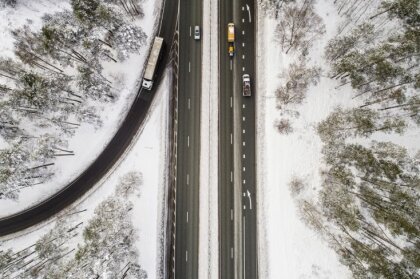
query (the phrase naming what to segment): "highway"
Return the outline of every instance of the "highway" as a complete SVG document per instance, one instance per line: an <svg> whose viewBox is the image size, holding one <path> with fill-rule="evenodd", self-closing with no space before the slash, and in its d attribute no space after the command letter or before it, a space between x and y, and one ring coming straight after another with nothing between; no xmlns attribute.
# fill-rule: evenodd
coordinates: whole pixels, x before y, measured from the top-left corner
<svg viewBox="0 0 420 279"><path fill-rule="evenodd" d="M219 249L220 273L219 278L258 278L258 270L256 206L256 198L255 133L255 82L256 75L255 62L256 57L255 40L256 20L255 16L254 1L250 0L219 1L219 42L220 98L220 110L219 137L220 141L219 160L219 195L220 245ZM228 22L233 22L235 26L235 54L233 58L228 58L227 27ZM249 74L251 78L252 97L242 97L242 74Z"/></svg>
<svg viewBox="0 0 420 279"><path fill-rule="evenodd" d="M82 196L97 183L118 160L130 144L135 134L143 123L152 102L155 91L158 86L160 77L162 76L165 66L170 62L169 52L175 30L177 16L178 0L164 0L164 8L160 16L160 23L158 35L164 38L166 44L166 48L163 53L154 87L151 92L145 92L140 89L137 96L121 126L109 143L98 157L81 175L60 191L46 200L26 210L4 218L0 219L0 236L4 236L9 234L14 233L35 225L46 220L70 205Z"/></svg>
<svg viewBox="0 0 420 279"><path fill-rule="evenodd" d="M200 130L201 86L202 58L202 47L201 40L194 40L194 25L202 26L202 1L190 0L180 0L179 27L179 70L178 79L177 118L178 124L176 134L177 149L176 158L176 185L175 250L175 279L198 279L199 235L199 202Z"/></svg>
<svg viewBox="0 0 420 279"><path fill-rule="evenodd" d="M65 188L47 200L31 208L0 220L0 236L17 232L46 220L70 205L82 196L98 182L117 161L127 148L146 117L165 67L170 61L169 53L175 33L176 22L178 18L178 93L176 101L176 150L175 253L174 276L178 279L198 279L199 235L199 201L200 129L202 50L201 41L194 40L194 25L202 26L202 0L164 0L164 8L162 13L158 35L164 38L166 45L154 88L151 92L139 92L120 128L101 154L85 171ZM219 278L251 279L258 278L256 203L255 128L255 85L256 72L255 25L254 0L237 0L227 1L219 0L219 73L220 77L219 88L219 190ZM227 50L227 25L230 21L236 24L235 57L229 58ZM242 77L245 73L251 76L252 97L242 97Z"/></svg>

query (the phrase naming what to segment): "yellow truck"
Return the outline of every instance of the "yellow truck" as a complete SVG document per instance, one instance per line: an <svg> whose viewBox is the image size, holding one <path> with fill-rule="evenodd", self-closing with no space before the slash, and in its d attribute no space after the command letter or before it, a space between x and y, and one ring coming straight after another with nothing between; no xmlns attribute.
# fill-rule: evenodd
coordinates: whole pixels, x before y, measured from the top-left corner
<svg viewBox="0 0 420 279"><path fill-rule="evenodd" d="M234 48L235 32L235 28L233 23L229 23L228 26L228 52L230 57L233 57L234 53Z"/></svg>

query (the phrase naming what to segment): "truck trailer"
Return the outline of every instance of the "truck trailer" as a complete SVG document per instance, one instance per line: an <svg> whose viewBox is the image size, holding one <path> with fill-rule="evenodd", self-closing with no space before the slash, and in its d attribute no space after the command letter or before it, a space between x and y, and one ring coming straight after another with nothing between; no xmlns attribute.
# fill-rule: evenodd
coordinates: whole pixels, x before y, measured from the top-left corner
<svg viewBox="0 0 420 279"><path fill-rule="evenodd" d="M228 41L229 43L233 43L235 39L235 30L234 30L235 28L233 23L229 23L228 26Z"/></svg>
<svg viewBox="0 0 420 279"><path fill-rule="evenodd" d="M153 86L153 82L156 74L156 72L161 55L163 46L163 38L159 37L155 37L150 54L148 60L144 76L143 75L142 87L147 90L151 90Z"/></svg>

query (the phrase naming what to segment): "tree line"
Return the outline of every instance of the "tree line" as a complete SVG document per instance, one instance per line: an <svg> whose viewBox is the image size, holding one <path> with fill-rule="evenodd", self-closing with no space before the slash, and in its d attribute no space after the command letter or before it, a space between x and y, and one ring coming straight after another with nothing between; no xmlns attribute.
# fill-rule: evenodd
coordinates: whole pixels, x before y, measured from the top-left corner
<svg viewBox="0 0 420 279"><path fill-rule="evenodd" d="M341 262L348 266L355 278L419 278L420 262L419 248L420 244L420 152L410 150L391 142L382 142L370 140L372 135L382 133L403 135L409 129L418 129L420 124L419 109L420 101L419 97L420 77L419 57L420 45L420 3L414 0L388 0L379 2L379 9L372 13L364 14L364 20L359 22L359 17L352 18L358 22L350 28L349 18L346 22L347 28L339 28L338 35L328 43L325 55L331 67L330 77L339 81L338 89L344 86L352 86L353 98L359 100L360 106L347 108L336 108L325 120L318 124L317 131L324 144L323 151L325 166L322 170L322 188L316 200L299 199L299 208L303 218L310 226L321 233L340 256ZM337 1L336 8L342 13L362 15L368 5L373 5L372 1ZM397 27L388 29L383 28L384 22ZM295 192L300 184L296 181L291 184Z"/></svg>

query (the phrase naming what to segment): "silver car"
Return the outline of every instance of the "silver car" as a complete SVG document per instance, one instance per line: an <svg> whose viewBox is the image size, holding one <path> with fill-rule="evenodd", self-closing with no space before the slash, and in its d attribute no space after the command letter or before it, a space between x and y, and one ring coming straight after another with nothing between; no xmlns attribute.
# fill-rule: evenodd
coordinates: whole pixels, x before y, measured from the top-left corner
<svg viewBox="0 0 420 279"><path fill-rule="evenodd" d="M200 40L201 37L200 32L200 28L199 26L195 26L194 29L194 39L196 40Z"/></svg>

